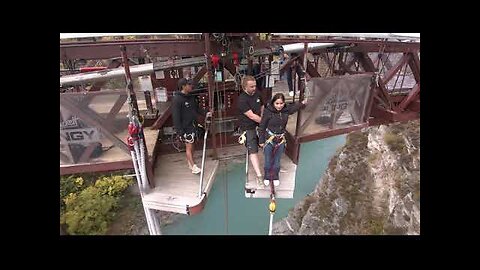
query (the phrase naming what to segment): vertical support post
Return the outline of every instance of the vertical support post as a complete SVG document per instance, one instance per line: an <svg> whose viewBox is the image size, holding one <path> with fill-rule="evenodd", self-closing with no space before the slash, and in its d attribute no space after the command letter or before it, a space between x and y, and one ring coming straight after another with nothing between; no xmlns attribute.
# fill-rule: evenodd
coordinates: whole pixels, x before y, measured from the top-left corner
<svg viewBox="0 0 480 270"><path fill-rule="evenodd" d="M151 100L151 95L150 91L146 90L145 89L144 94L146 103L148 114L152 114L154 113L153 106ZM138 64L145 64L145 58L141 57L139 57L138 60ZM150 79L152 82L151 76ZM153 84L152 85L153 87ZM153 89L152 90L153 92Z"/></svg>
<svg viewBox="0 0 480 270"><path fill-rule="evenodd" d="M130 146L130 150L138 184L143 204L143 200L145 189L148 184L147 168L148 164L148 155L144 139L145 138L141 124L139 120L139 113L137 101L133 88L133 86L125 44L121 46L121 51L125 72L125 76L127 87L127 101L129 105L129 118L130 122L129 127L129 132L132 143ZM148 208L143 205L146 217L148 227L150 235L160 235L160 222L152 209ZM136 127L135 131L130 130L131 127Z"/></svg>
<svg viewBox="0 0 480 270"><path fill-rule="evenodd" d="M300 91L299 102L303 101L305 96L306 80L306 74L308 59L307 60L308 47L308 43L304 43L303 68L304 67L305 72L303 76L303 78L299 78ZM299 137L300 136L299 132L301 120L300 121L302 114L302 110L297 111L297 118L295 132L295 137Z"/></svg>
<svg viewBox="0 0 480 270"><path fill-rule="evenodd" d="M208 83L209 104L209 108L215 111L214 106L214 91L213 87L214 83L213 78L211 62L211 47L209 33L205 33L205 44L206 58L206 63ZM215 116L215 113L212 118L211 132L212 134L211 138L212 138L213 151L212 155L213 159L217 159L216 140Z"/></svg>

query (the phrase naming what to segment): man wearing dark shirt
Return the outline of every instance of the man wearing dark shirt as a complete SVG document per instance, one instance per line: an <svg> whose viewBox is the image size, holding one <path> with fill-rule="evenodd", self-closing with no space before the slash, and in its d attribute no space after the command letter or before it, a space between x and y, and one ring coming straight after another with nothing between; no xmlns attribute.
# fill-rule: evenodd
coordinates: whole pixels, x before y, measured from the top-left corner
<svg viewBox="0 0 480 270"><path fill-rule="evenodd" d="M176 133L181 136L182 140L186 145L186 154L188 165L194 175L201 172L201 170L195 163L193 157L194 145L194 141L197 134L195 135L197 122L196 120L198 115L206 115L207 117L211 117L211 111L207 112L198 106L198 104L194 96L189 93L192 91L192 81L189 79L181 78L178 82L178 87L180 91L174 96L172 108L172 115Z"/></svg>
<svg viewBox="0 0 480 270"><path fill-rule="evenodd" d="M289 91L289 95L292 96L294 95L293 84L293 78L294 74L297 74L299 79L301 80L305 80L305 76L306 74L298 58L292 62L290 66L286 68L285 72ZM286 62L289 58L288 54L284 54L284 58ZM292 53L291 56L293 58L298 56L296 53ZM299 90L297 90L297 95L299 95Z"/></svg>
<svg viewBox="0 0 480 270"><path fill-rule="evenodd" d="M242 83L243 92L240 95L238 101L238 108L240 113L239 118L239 123L241 130L246 132L246 145L252 165L256 173L258 185L263 185L263 179L259 165L258 152L258 138L256 129L261 121L261 117L264 107L260 94L256 90L256 81L254 77L248 75L243 78Z"/></svg>

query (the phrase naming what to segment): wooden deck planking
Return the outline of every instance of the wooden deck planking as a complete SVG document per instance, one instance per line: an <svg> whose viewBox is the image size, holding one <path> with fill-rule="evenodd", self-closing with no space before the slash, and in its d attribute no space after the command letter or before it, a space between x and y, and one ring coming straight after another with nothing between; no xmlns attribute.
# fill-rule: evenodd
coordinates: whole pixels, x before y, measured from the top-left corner
<svg viewBox="0 0 480 270"><path fill-rule="evenodd" d="M144 200L145 204L152 208L164 211L171 211L186 214L187 205L192 206L200 204L203 198L198 196L200 180L200 174L192 174L187 164L185 152L170 154L158 156L155 166L154 180L156 186L154 190L144 196ZM205 173L203 183L203 191L208 194L213 184L218 166L220 161L211 159L207 156L205 163ZM194 152L194 158L199 168L201 165L201 158L202 151L199 150Z"/></svg>
<svg viewBox="0 0 480 270"><path fill-rule="evenodd" d="M91 158L88 163L111 162L123 161L127 160L131 160L130 154L123 151L117 147L112 147L114 148L109 149L101 154L98 158ZM159 130L154 130L144 129L145 140L145 144L146 143L149 156L151 157L152 155L156 140ZM103 147L108 147L114 145L106 137L101 140ZM126 130L124 132L115 134L120 138L126 138L128 133ZM73 164L65 164L66 165L75 165Z"/></svg>
<svg viewBox="0 0 480 270"><path fill-rule="evenodd" d="M293 198L293 196L295 185L295 180L296 170L297 166L291 161L289 157L283 154L281 158L281 167L279 176L280 180L280 185L275 188L276 198ZM256 179L256 174L249 159L249 167L248 180L246 183L245 188L255 190L255 193L245 193L245 197L256 198L270 198L270 187L262 186L264 185L258 186ZM260 166L263 176L264 172L264 158L263 151L259 148L259 154Z"/></svg>

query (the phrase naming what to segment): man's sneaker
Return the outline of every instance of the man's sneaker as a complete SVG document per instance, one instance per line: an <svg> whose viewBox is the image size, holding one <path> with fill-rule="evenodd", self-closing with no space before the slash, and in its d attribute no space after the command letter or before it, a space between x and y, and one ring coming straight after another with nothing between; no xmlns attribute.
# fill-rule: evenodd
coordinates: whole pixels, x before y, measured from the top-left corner
<svg viewBox="0 0 480 270"><path fill-rule="evenodd" d="M274 186L278 186L280 183L280 181L278 180L273 180L273 182Z"/></svg>
<svg viewBox="0 0 480 270"><path fill-rule="evenodd" d="M261 176L256 176L257 185L260 187L263 187L263 180L262 182L263 177L260 175Z"/></svg>
<svg viewBox="0 0 480 270"><path fill-rule="evenodd" d="M265 186L269 186L270 182L269 180L263 180L263 182Z"/></svg>
<svg viewBox="0 0 480 270"><path fill-rule="evenodd" d="M193 174L197 174L201 172L201 169L196 166L198 165L194 164L192 167L192 172Z"/></svg>

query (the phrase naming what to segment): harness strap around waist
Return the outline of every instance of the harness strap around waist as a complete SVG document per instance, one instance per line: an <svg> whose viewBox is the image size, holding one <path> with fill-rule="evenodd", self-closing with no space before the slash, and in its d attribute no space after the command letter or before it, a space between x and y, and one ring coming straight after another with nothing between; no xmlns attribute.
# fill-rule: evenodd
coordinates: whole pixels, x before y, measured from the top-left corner
<svg viewBox="0 0 480 270"><path fill-rule="evenodd" d="M286 133L276 134L272 132L268 129L266 129L266 131L269 136L265 143L272 143L274 139L281 140L278 144L286 143L285 134Z"/></svg>

